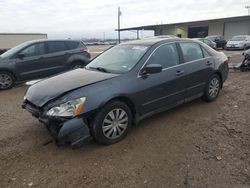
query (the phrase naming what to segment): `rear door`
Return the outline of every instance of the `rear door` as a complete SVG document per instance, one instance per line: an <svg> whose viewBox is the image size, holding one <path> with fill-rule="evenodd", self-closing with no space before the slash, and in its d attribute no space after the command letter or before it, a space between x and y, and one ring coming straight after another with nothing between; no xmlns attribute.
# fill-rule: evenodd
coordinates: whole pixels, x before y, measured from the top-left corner
<svg viewBox="0 0 250 188"><path fill-rule="evenodd" d="M69 58L71 54L68 50L68 48L64 41L49 41L45 43L47 44L46 45L48 53L46 56L46 60L50 67L50 75L51 75L62 72L68 70L69 66L67 63L68 59Z"/></svg>
<svg viewBox="0 0 250 188"><path fill-rule="evenodd" d="M186 87L186 97L185 95L186 100L190 100L203 94L205 87L210 75L213 73L214 69L214 60L212 56L198 43L194 42L181 42L179 43L183 58L184 62L183 63L186 75L185 74L186 83L185 81Z"/></svg>
<svg viewBox="0 0 250 188"><path fill-rule="evenodd" d="M139 93L135 94L136 98L135 98L141 106L140 105L140 110L142 114L146 114L152 112L161 108L170 108L175 105L184 101L185 85L183 82L185 82L184 77L185 73L184 70L183 65L180 64L180 60L176 44L172 43L170 44L164 44L156 48L149 58L144 66L146 66L149 64L160 64L163 68L162 72L155 74L151 74L145 77L141 76L138 76L138 83L142 89Z"/></svg>

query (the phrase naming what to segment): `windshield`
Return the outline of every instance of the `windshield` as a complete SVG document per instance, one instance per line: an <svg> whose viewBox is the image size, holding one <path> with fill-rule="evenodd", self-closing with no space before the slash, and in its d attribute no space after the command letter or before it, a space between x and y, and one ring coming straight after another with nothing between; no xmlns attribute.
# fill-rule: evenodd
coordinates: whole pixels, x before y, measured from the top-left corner
<svg viewBox="0 0 250 188"><path fill-rule="evenodd" d="M124 45L119 45L112 48L108 50L96 58L89 64L85 67L88 69L96 69L100 71L106 72L117 73L124 73L130 71L137 63L140 59L146 52L148 48L148 46L139 45L123 44Z"/></svg>
<svg viewBox="0 0 250 188"><path fill-rule="evenodd" d="M27 42L23 43L13 48L12 48L1 55L1 58L8 58L23 48L29 44L31 42Z"/></svg>
<svg viewBox="0 0 250 188"><path fill-rule="evenodd" d="M242 41L246 40L247 37L243 36L236 36L232 38L231 41Z"/></svg>

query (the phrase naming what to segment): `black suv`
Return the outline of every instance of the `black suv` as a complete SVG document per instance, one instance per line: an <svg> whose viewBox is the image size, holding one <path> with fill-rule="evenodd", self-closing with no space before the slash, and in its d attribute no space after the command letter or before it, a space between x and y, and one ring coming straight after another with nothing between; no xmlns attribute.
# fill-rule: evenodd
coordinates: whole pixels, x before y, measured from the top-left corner
<svg viewBox="0 0 250 188"><path fill-rule="evenodd" d="M225 40L223 36L219 35L213 35L211 36L207 36L206 39L210 39L212 41L216 43L216 48L221 48L225 49L227 41Z"/></svg>
<svg viewBox="0 0 250 188"><path fill-rule="evenodd" d="M11 49L4 53L0 57L0 89L8 89L12 87L14 83L17 83L29 80L43 78L69 70L83 67L89 63L90 58L90 54L88 49L83 42L74 40L37 40L23 43Z"/></svg>

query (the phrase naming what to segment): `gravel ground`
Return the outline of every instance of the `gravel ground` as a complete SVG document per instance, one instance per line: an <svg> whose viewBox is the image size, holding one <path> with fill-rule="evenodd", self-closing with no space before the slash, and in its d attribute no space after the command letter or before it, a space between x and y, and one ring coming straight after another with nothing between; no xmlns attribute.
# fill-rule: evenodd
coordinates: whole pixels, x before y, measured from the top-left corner
<svg viewBox="0 0 250 188"><path fill-rule="evenodd" d="M250 117L249 113L250 103L250 72L231 71L228 79L217 100L212 103L207 103L197 100L162 113L145 120L131 130L127 138L119 143L111 146L102 146L93 141L79 149L73 150L69 147L58 148L54 143L50 143L51 138L45 127L27 112L21 109L22 98L28 86L20 86L7 91L0 91L0 187L130 187L205 188L250 188ZM239 57L235 57L230 60L238 61Z"/></svg>

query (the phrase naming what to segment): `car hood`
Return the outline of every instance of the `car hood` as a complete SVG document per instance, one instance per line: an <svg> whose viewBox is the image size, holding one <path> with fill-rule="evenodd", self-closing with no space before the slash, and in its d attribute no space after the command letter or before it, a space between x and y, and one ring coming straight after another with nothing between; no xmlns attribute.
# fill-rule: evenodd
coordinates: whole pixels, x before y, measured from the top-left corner
<svg viewBox="0 0 250 188"><path fill-rule="evenodd" d="M99 82L105 80L118 76L117 74L104 73L96 71L83 69L77 69L72 71L71 71L52 77L41 81L31 86L27 91L25 96L26 100L39 107L41 107L47 103L48 102L64 94L75 89Z"/></svg>

